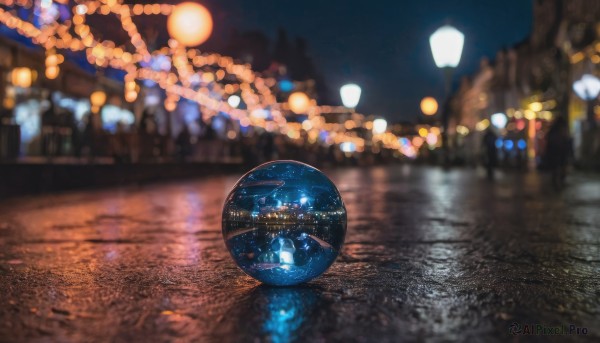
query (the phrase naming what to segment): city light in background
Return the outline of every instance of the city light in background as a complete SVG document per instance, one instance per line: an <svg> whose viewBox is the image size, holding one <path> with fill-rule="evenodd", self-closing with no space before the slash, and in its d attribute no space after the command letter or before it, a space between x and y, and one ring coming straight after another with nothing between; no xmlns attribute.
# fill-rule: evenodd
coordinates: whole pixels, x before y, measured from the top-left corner
<svg viewBox="0 0 600 343"><path fill-rule="evenodd" d="M238 128L252 127L285 135L292 140L305 140L296 123L288 122L287 111L300 115L308 115L311 125L307 131L310 142L328 145L351 142L357 146L356 152L363 152L366 137L359 137L349 131L364 125L373 125L363 114L355 113L354 118L339 124L331 123L318 119L323 115L336 111L336 106L320 106L303 91L293 91L285 102L277 102L274 92L276 86L282 91L290 91L296 87L294 83L285 79L278 82L273 78L263 77L250 69L248 64L236 64L231 58L216 54L205 54L192 47L204 43L210 36L213 26L212 17L203 5L186 2L177 5L159 4L138 4L130 6L116 2L112 7L99 0L73 6L73 19L69 21L59 21L56 27L44 26L45 34L34 25L0 8L0 20L46 49L46 78L55 79L60 76L60 64L64 62L63 55L56 50L85 51L89 63L99 68L113 68L125 71L122 100L134 104L139 100L150 106L162 106L166 112L176 117L183 98L203 106L202 120L214 119L215 125L221 122L222 114L239 123L224 134L229 140L239 138ZM85 18L91 15L117 15L129 37L131 45L137 50L132 52L110 40L98 41ZM167 15L167 30L172 38L167 46L151 52L132 18L147 15ZM101 113L100 118L111 118L111 124L105 123L103 127L113 127L119 113L108 109L115 98L98 86L90 97L90 109L92 113ZM361 88L354 83L341 87L340 94L346 108L354 109L360 100ZM380 142L384 148L403 152L400 138L388 132ZM164 100L158 100L152 91L158 85L166 94ZM31 86L23 75L17 81L26 88ZM377 121L376 132L383 135L381 121ZM123 124L130 123L129 115L124 115ZM71 28L76 32L75 36L66 33ZM60 5L50 2L49 9ZM319 140L315 137L324 137L327 131L327 139ZM304 130L310 126L303 125Z"/></svg>
<svg viewBox="0 0 600 343"><path fill-rule="evenodd" d="M357 106L360 100L361 93L361 89L358 85L354 84L348 84L341 87L340 92L343 104L345 107L353 109Z"/></svg>
<svg viewBox="0 0 600 343"><path fill-rule="evenodd" d="M506 127L508 120L507 116L503 113L495 113L491 115L491 121L492 125L498 129L503 129Z"/></svg>
<svg viewBox="0 0 600 343"><path fill-rule="evenodd" d="M39 69L17 65L11 67L10 86L2 103L24 114L23 93L32 92L47 81L54 80L60 85L70 72L69 54L80 54L107 81L93 87L86 97L90 111L115 121L121 111L111 111L107 106L128 107L135 116L135 123L120 127L126 131L138 124L145 110L166 112L169 120L161 119L160 133L169 131L173 139L185 125L196 135L208 132L204 126L214 126L218 137L236 142L245 137L267 132L285 137L286 141L295 144L310 143L326 147L332 144L341 149L341 144L347 142L355 144L357 153L381 153L381 148L406 156L404 147L417 136L425 140L415 125L390 121L381 133L381 113L360 114L355 112L363 91L359 85L352 83L343 85L339 92L344 107L324 104L313 79L295 80L283 64L260 72L253 70L252 63L220 54L206 52L194 47L204 44L212 34L214 28L213 15L202 5L191 2L176 4L125 4L121 2L91 1L73 4L57 1L32 2L23 0L9 3L0 9L0 20L7 27L45 50L44 67ZM470 137L486 130L490 125L501 130L502 135L520 134L528 138L529 149L539 146L536 142L557 116L559 104L542 93L530 94L519 100L512 92L505 105L493 99L488 86L475 89L497 75L482 59L481 70L467 87L475 88L464 92L452 85L452 71L460 64L466 40L464 34L451 25L443 25L429 36L429 45L436 66L444 73L446 96L443 100L425 96L419 103L422 114L431 118L418 119L430 128L437 127L440 140L433 148L450 148L449 136ZM573 93L584 99L589 125L595 125L598 78L589 66L573 75ZM108 17L119 20L126 42L116 42L94 32L100 29L93 18ZM156 46L143 25L145 18L164 18L169 39ZM43 124L25 123L31 116L19 115L19 124L38 132ZM571 64L582 61L582 52L571 51L569 55ZM10 7L35 12L33 18L18 14ZM111 88L111 81L116 81L122 92L119 97ZM77 118L82 119L85 106L83 102L77 106ZM592 63L600 58L589 48L586 52ZM130 115L123 115L123 123L130 123ZM516 60L508 55L504 59L511 63ZM110 71L111 76L103 76L104 71ZM36 108L44 108L45 104L38 104ZM191 111L191 103L198 106Z"/></svg>
<svg viewBox="0 0 600 343"><path fill-rule="evenodd" d="M433 1L260 1L0 0L0 275L0 341L249 341L282 343L343 340L384 341L528 340L531 327L573 340L597 338L598 291L595 283L600 175L600 1L578 0Z"/></svg>
<svg viewBox="0 0 600 343"><path fill-rule="evenodd" d="M428 115L426 116L431 116L436 114L438 110L438 104L434 97L426 97L421 100L420 104L420 108L423 114Z"/></svg>
<svg viewBox="0 0 600 343"><path fill-rule="evenodd" d="M290 95L288 101L291 111L297 114L302 114L307 112L310 106L310 99L305 93L301 92L295 92Z"/></svg>
<svg viewBox="0 0 600 343"><path fill-rule="evenodd" d="M431 35L429 40L435 63L438 68L456 68L460 62L465 39L464 34L462 33L452 26L447 25L438 29Z"/></svg>
<svg viewBox="0 0 600 343"><path fill-rule="evenodd" d="M577 95L582 99L587 101L596 99L600 91L600 79L593 75L588 74L584 74L581 79L576 81L573 85L573 89Z"/></svg>
<svg viewBox="0 0 600 343"><path fill-rule="evenodd" d="M170 35L180 43L186 46L196 46L205 42L211 36L213 25L213 21L210 12L202 5L192 2L186 2L178 4L174 7L168 18L167 25L167 29Z"/></svg>

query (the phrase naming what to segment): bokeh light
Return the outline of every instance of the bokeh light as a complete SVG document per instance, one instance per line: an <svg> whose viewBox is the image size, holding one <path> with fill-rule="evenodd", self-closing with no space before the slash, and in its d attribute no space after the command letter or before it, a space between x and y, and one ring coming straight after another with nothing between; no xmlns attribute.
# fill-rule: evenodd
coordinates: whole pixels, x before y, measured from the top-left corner
<svg viewBox="0 0 600 343"><path fill-rule="evenodd" d="M288 101L290 108L294 113L299 114L306 113L310 105L310 99L305 93L301 92L294 92L289 96Z"/></svg>
<svg viewBox="0 0 600 343"><path fill-rule="evenodd" d="M172 37L180 43L186 46L196 46L201 44L209 38L212 32L213 22L210 12L203 6L199 4L190 2L185 2L175 6L168 18L167 23L167 29L171 37Z"/></svg>
<svg viewBox="0 0 600 343"><path fill-rule="evenodd" d="M432 97L426 97L421 100L420 107L423 114L428 115L435 115L437 112L438 108L438 104L436 100Z"/></svg>

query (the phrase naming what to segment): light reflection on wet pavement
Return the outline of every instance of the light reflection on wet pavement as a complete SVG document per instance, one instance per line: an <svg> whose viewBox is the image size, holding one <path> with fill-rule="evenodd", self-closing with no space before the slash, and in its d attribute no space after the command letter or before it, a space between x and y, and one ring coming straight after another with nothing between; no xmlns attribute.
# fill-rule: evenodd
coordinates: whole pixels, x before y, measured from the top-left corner
<svg viewBox="0 0 600 343"><path fill-rule="evenodd" d="M364 169L338 169L327 173L337 185L347 206L348 232L341 256L323 276L305 285L289 288L264 287L241 272L229 257L220 233L221 205L237 177L212 177L205 180L24 198L0 202L0 341L50 340L55 341L262 341L281 342L304 341L369 341L386 342L421 339L503 341L511 338L508 329L512 322L587 326L589 339L600 339L600 176L573 175L566 190L559 194L548 188L547 180L536 174L503 174L494 185L487 182L473 170L457 169L446 173L440 169L401 166Z"/></svg>

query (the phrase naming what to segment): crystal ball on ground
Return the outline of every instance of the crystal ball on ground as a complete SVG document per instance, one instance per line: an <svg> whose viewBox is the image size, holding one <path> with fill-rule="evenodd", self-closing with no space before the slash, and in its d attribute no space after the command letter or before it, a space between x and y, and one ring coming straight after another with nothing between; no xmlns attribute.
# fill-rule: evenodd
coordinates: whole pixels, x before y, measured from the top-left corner
<svg viewBox="0 0 600 343"><path fill-rule="evenodd" d="M320 171L306 164L294 161L274 161L262 165L245 174L237 183L227 198L224 206L222 218L222 232L227 247L237 265L247 274L264 283L274 285L292 285L306 282L322 274L334 261L343 245L346 229L346 210L339 192L334 184Z"/></svg>

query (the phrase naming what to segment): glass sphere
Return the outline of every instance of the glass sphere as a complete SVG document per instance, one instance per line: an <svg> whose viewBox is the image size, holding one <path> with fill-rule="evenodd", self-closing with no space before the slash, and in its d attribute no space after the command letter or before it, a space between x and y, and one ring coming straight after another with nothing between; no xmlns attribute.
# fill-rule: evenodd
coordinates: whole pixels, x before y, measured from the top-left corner
<svg viewBox="0 0 600 343"><path fill-rule="evenodd" d="M334 261L343 245L346 229L346 210L338 190L332 182L320 171L306 164L294 161L274 161L262 165L245 174L237 183L227 198L224 206L222 218L222 232L227 247L236 264L247 274L264 283L274 285L292 285L306 282L322 274Z"/></svg>

